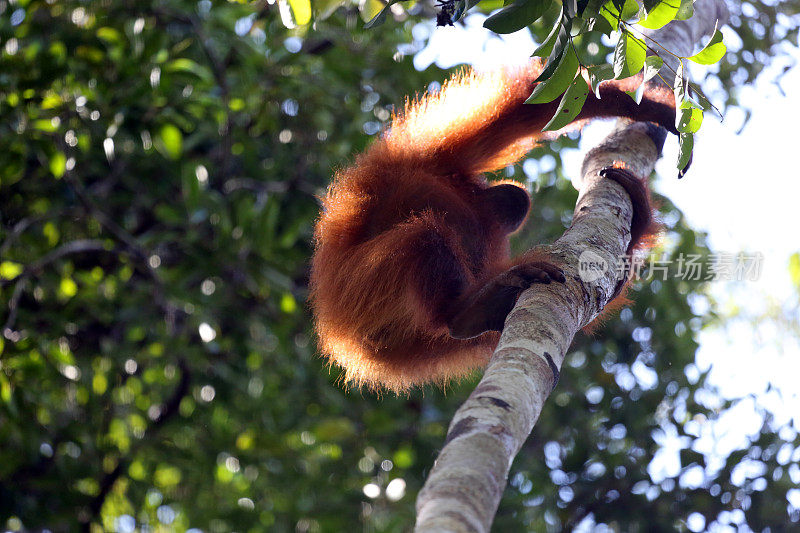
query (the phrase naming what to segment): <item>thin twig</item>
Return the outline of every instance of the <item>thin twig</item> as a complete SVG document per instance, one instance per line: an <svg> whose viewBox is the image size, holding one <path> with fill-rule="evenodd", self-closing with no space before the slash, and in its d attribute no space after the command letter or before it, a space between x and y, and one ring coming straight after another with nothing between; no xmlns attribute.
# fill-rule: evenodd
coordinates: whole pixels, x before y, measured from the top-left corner
<svg viewBox="0 0 800 533"><path fill-rule="evenodd" d="M5 286L31 276L38 274L44 267L65 256L79 253L113 251L103 241L92 239L81 239L70 241L46 254L39 259L26 265L22 273L18 276L12 279L8 279L0 280L0 286Z"/></svg>
<svg viewBox="0 0 800 533"><path fill-rule="evenodd" d="M69 242L53 250L39 259L25 266L21 274L13 279L0 279L0 287L15 284L14 290L8 304L9 314L2 329L2 334L8 336L12 330L17 314L19 301L28 280L50 264L68 255L90 252L114 252L103 241L84 239Z"/></svg>
<svg viewBox="0 0 800 533"><path fill-rule="evenodd" d="M10 338L13 326L16 319L19 300L28 281L28 277L21 280L16 284L13 292L8 304L9 313L7 319L0 332L7 338Z"/></svg>
<svg viewBox="0 0 800 533"><path fill-rule="evenodd" d="M20 220L11 228L0 246L0 257L5 255L5 254L13 243L30 227L34 225L45 221L52 218L57 218L68 213L71 209L62 209L49 212L39 216L24 218Z"/></svg>

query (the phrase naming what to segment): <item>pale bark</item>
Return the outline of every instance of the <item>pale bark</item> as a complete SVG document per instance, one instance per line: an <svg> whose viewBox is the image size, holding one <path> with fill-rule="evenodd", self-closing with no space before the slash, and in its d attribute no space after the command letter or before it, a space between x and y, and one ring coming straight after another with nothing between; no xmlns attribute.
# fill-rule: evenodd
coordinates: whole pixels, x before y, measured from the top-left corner
<svg viewBox="0 0 800 533"><path fill-rule="evenodd" d="M612 180L601 178L597 171L615 162L622 162L632 173L649 177L659 156L657 148L646 132L649 125L639 123L620 127L586 155L580 179L573 180L581 189L572 225L548 250L565 269L566 284L536 285L523 293L507 320L498 346L481 381L451 421L446 441L417 499L417 519L415 531L484 532L489 530L506 484L511 463L531 431L554 385L567 350L575 334L595 317L613 294L622 275L614 266L626 250L630 236L632 205L625 190ZM727 21L727 12L723 0L697 0L694 18L687 21L677 21L654 33L653 37L670 51L683 56L690 55L694 44L703 36L712 33L716 20ZM597 280L587 283L578 275L578 257L587 252L611 266Z"/></svg>

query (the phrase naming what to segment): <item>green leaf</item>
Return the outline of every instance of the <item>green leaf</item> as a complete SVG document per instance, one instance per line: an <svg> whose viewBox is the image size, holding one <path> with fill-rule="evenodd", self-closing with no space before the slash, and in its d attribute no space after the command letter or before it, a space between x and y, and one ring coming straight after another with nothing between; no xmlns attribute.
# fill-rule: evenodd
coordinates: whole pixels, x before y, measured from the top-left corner
<svg viewBox="0 0 800 533"><path fill-rule="evenodd" d="M282 312L287 313L294 313L297 308L297 304L294 296L290 293L287 292L282 295L280 303L280 307Z"/></svg>
<svg viewBox="0 0 800 533"><path fill-rule="evenodd" d="M687 20L692 17L694 13L693 6L694 0L681 0L679 9L675 17L676 20Z"/></svg>
<svg viewBox="0 0 800 533"><path fill-rule="evenodd" d="M542 57L542 58L550 56L561 30L562 25L563 11L557 20L557 21L544 41L536 48L532 54L532 57Z"/></svg>
<svg viewBox="0 0 800 533"><path fill-rule="evenodd" d="M693 96L695 97L700 105L704 110L708 110L713 109L713 106L697 84L689 82L689 87L691 88Z"/></svg>
<svg viewBox="0 0 800 533"><path fill-rule="evenodd" d="M180 482L182 475L181 471L177 467L166 464L159 464L153 476L154 481L156 486L160 488L168 487L177 485Z"/></svg>
<svg viewBox="0 0 800 533"><path fill-rule="evenodd" d="M70 298L76 295L78 290L78 287L74 280L70 278L63 278L59 285L59 294L66 298Z"/></svg>
<svg viewBox="0 0 800 533"><path fill-rule="evenodd" d="M726 45L722 42L723 38L722 32L715 27L715 31L710 40L703 49L694 55L689 57L688 59L699 64L709 65L717 62L726 54Z"/></svg>
<svg viewBox="0 0 800 533"><path fill-rule="evenodd" d="M96 33L98 38L107 42L112 43L118 43L123 39L119 31L113 28L109 27L99 27Z"/></svg>
<svg viewBox="0 0 800 533"><path fill-rule="evenodd" d="M622 5L621 13L621 17L623 20L627 20L631 18L639 12L639 6L636 0L624 0L617 3Z"/></svg>
<svg viewBox="0 0 800 533"><path fill-rule="evenodd" d="M657 56L648 56L645 60L644 68L641 82L633 94L629 93L633 98L637 104L641 103L642 98L648 81L657 75L660 69L663 65L663 60Z"/></svg>
<svg viewBox="0 0 800 533"><path fill-rule="evenodd" d="M311 7L310 0L279 0L278 5L281 21L286 28L293 29L309 23L311 18Z"/></svg>
<svg viewBox="0 0 800 533"><path fill-rule="evenodd" d="M380 25L385 21L386 15L387 10L389 10L391 6L403 0L389 0L389 2L381 8L379 12L373 16L364 24L364 28L373 28Z"/></svg>
<svg viewBox="0 0 800 533"><path fill-rule="evenodd" d="M181 72L190 73L195 75L204 80L209 81L213 78L211 71L206 67L195 62L187 58L178 58L165 64L163 70L168 73Z"/></svg>
<svg viewBox="0 0 800 533"><path fill-rule="evenodd" d="M618 79L626 78L634 75L643 69L646 56L646 50L645 43L631 34L629 31L622 32L615 48L614 59L613 63L615 76Z"/></svg>
<svg viewBox="0 0 800 533"><path fill-rule="evenodd" d="M465 13L478 4L481 0L457 0L452 16L452 21L456 21L461 19ZM553 0L548 0L551 2Z"/></svg>
<svg viewBox="0 0 800 533"><path fill-rule="evenodd" d="M51 222L46 222L42 228L42 233L46 238L49 246L55 246L58 242L60 238L60 233L58 229L55 224Z"/></svg>
<svg viewBox="0 0 800 533"><path fill-rule="evenodd" d="M790 278L792 282L796 288L800 289L800 252L795 252L790 256L789 263L789 269Z"/></svg>
<svg viewBox="0 0 800 533"><path fill-rule="evenodd" d="M4 374L0 374L0 399L3 403L8 404L11 402L12 396L12 389L10 384L8 380ZM0 348L2 348L1 344Z"/></svg>
<svg viewBox="0 0 800 533"><path fill-rule="evenodd" d="M596 31L604 34L610 36L614 30L616 26L612 26L608 19L602 16L599 16L588 19L588 23L587 28L588 31Z"/></svg>
<svg viewBox="0 0 800 533"><path fill-rule="evenodd" d="M553 131L561 129L569 124L577 117L581 110L589 93L589 87L580 72L574 79L564 94L555 115L553 117L543 129L543 131Z"/></svg>
<svg viewBox="0 0 800 533"><path fill-rule="evenodd" d="M416 460L414 448L408 445L404 445L394 453L393 458L394 462L397 467L402 469L406 469L412 466Z"/></svg>
<svg viewBox="0 0 800 533"><path fill-rule="evenodd" d="M577 0L562 0L562 5L564 9L565 14L570 18L575 18L578 14L578 4Z"/></svg>
<svg viewBox="0 0 800 533"><path fill-rule="evenodd" d="M574 50L570 47L565 51L553 73L546 81L538 83L525 103L544 103L551 102L564 93L574 79L579 69L579 62Z"/></svg>
<svg viewBox="0 0 800 533"><path fill-rule="evenodd" d="M688 98L688 81L683 75L683 63L681 62L678 67L674 81L673 89L675 97L675 102L681 103Z"/></svg>
<svg viewBox="0 0 800 533"><path fill-rule="evenodd" d="M643 82L646 82L655 77L663 66L663 59L658 56L647 56L644 63Z"/></svg>
<svg viewBox="0 0 800 533"><path fill-rule="evenodd" d="M166 124L160 129L159 136L166 156L175 160L179 159L182 153L182 143L183 137L181 132L174 124Z"/></svg>
<svg viewBox="0 0 800 533"><path fill-rule="evenodd" d="M602 6L607 0L578 0L578 16L583 18L584 12L589 17L594 17L598 13Z"/></svg>
<svg viewBox="0 0 800 533"><path fill-rule="evenodd" d="M454 4L453 11L451 17L451 21L456 21L460 19L463 15L466 10L466 0L456 0Z"/></svg>
<svg viewBox="0 0 800 533"><path fill-rule="evenodd" d="M41 106L42 109L52 109L58 107L63 103L62 99L59 94L53 93L48 93L42 101Z"/></svg>
<svg viewBox="0 0 800 533"><path fill-rule="evenodd" d="M587 68L591 89L599 98L599 85L604 81L610 80L614 78L614 74L613 67L608 64L604 64L600 65L595 65Z"/></svg>
<svg viewBox="0 0 800 533"><path fill-rule="evenodd" d="M693 149L694 137L693 133L681 133L679 137L679 154L677 166L679 173L678 177L680 178L684 175L691 158Z"/></svg>
<svg viewBox="0 0 800 533"><path fill-rule="evenodd" d="M664 0L659 2L651 9L647 10L647 3L645 3L645 8L647 15L645 19L638 22L641 27L655 30L662 27L674 19L679 10L680 6L677 0Z"/></svg>
<svg viewBox="0 0 800 533"><path fill-rule="evenodd" d="M682 101L679 107L679 112L676 125L677 129L680 133L694 133L698 131L702 123L703 117L703 112L701 107L690 100L687 99Z"/></svg>
<svg viewBox="0 0 800 533"><path fill-rule="evenodd" d="M493 14L485 20L483 26L488 29L496 33L503 34L512 33L521 29L536 21L545 13L552 3L552 0L516 0L514 3Z"/></svg>
<svg viewBox="0 0 800 533"><path fill-rule="evenodd" d="M103 394L107 390L108 384L108 379L102 374L94 374L92 381L92 388L94 393L99 395Z"/></svg>
<svg viewBox="0 0 800 533"><path fill-rule="evenodd" d="M572 24L572 20L563 15L562 16L556 26L558 28L553 46L544 68L537 78L537 81L543 82L552 76L561 61L570 42L570 32Z"/></svg>
<svg viewBox="0 0 800 533"><path fill-rule="evenodd" d="M345 4L346 0L318 0L313 3L313 5L317 20L324 20L328 18L341 6Z"/></svg>
<svg viewBox="0 0 800 533"><path fill-rule="evenodd" d="M49 164L49 169L56 179L60 179L65 174L66 168L66 163L67 159L64 153L57 151L50 157Z"/></svg>
<svg viewBox="0 0 800 533"><path fill-rule="evenodd" d="M58 128L58 123L50 119L39 119L32 122L32 127L37 130L46 132L50 133L55 132Z"/></svg>
<svg viewBox="0 0 800 533"><path fill-rule="evenodd" d="M639 6L635 0L610 0L600 9L600 13L609 23L612 27L617 28L620 20L628 20L639 12Z"/></svg>
<svg viewBox="0 0 800 533"><path fill-rule="evenodd" d="M0 279L9 280L13 280L23 272L23 266L18 263L10 261L4 261L0 263Z"/></svg>
<svg viewBox="0 0 800 533"><path fill-rule="evenodd" d="M128 474L132 479L137 480L143 480L147 474L147 472L143 464L139 461L133 461L130 466L128 470Z"/></svg>
<svg viewBox="0 0 800 533"><path fill-rule="evenodd" d="M288 0L294 19L295 25L302 26L307 24L310 22L312 13L310 0Z"/></svg>
<svg viewBox="0 0 800 533"><path fill-rule="evenodd" d="M321 421L314 429L315 436L324 441L343 441L357 434L358 431L353 421L345 417L337 417Z"/></svg>

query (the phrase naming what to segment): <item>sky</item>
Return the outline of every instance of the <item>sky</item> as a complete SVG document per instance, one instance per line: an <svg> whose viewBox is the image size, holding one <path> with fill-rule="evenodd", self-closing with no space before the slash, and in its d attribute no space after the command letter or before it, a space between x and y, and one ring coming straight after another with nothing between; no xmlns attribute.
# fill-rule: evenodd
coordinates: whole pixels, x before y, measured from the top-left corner
<svg viewBox="0 0 800 533"><path fill-rule="evenodd" d="M797 291L792 286L788 269L789 255L800 251L800 171L797 164L799 108L796 95L800 94L800 54L795 48L789 59L781 60L761 75L754 86L741 89L740 104L752 110L752 117L739 135L744 113L732 109L722 122L708 113L696 138L692 168L684 179L676 180L677 141L668 141L658 167L657 189L682 210L690 227L707 233L710 247L715 252L763 254L762 271L758 281L713 282L709 299L699 298L692 303L696 312L703 313L713 308L724 313L734 309L742 310L742 318L700 331L695 373L712 368L707 382L725 399L739 399L737 405L711 423L700 421L692 427L701 438L694 446L714 460L749 444L746 436L757 434L763 422L757 408L769 410L789 440L800 427L800 396L796 382L800 372L800 328L795 321L793 332L778 322L757 319L771 309L794 310L793 321L798 319ZM414 31L417 38L431 37L427 46L414 56L416 68L424 68L434 62L443 69L468 62L480 69L524 62L536 46L527 29L501 38L482 29L483 15L469 15L463 27L443 28L421 25ZM651 465L650 474L656 482L679 469L678 450L686 444L668 430L656 438L663 447ZM581 149L562 154L566 176L578 174L585 151L599 142L613 126L610 122L592 124L581 132ZM780 79L781 92L774 82L786 64L799 64ZM690 474L684 482L690 485L697 482ZM712 405L715 400L713 393L707 397Z"/></svg>

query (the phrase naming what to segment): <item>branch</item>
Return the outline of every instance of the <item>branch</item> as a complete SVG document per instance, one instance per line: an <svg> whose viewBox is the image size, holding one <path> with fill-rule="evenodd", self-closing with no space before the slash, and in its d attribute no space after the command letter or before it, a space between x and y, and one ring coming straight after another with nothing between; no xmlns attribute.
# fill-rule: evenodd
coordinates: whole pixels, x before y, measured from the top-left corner
<svg viewBox="0 0 800 533"><path fill-rule="evenodd" d="M108 495L119 478L141 446L161 428L165 423L178 414L181 401L188 394L191 377L191 372L185 359L181 356L178 361L178 365L181 370L181 378L170 397L162 406L158 415L146 429L144 434L137 444L133 446L128 456L119 459L114 469L106 474L99 482L99 492L91 500L88 505L90 516L81 522L81 530L90 532L92 522L96 520Z"/></svg>
<svg viewBox="0 0 800 533"><path fill-rule="evenodd" d="M39 259L27 265L19 276L12 279L0 279L0 288L12 283L16 285L8 304L9 314L1 332L8 338L16 318L18 307L18 303L28 279L38 274L45 267L63 257L74 254L89 252L114 252L106 244L98 240L83 239L68 242L46 254Z"/></svg>
<svg viewBox="0 0 800 533"><path fill-rule="evenodd" d="M18 281L14 288L11 298L9 299L8 306L9 312L5 323L0 331L7 338L12 338L12 329L16 319L19 301L24 290L27 284L28 279L25 278Z"/></svg>
<svg viewBox="0 0 800 533"><path fill-rule="evenodd" d="M5 239L0 244L0 257L4 257L11 246L26 230L32 226L48 220L58 218L69 213L70 209L60 209L47 212L46 214L28 218L23 218L12 227L8 232Z"/></svg>
<svg viewBox="0 0 800 533"><path fill-rule="evenodd" d="M522 295L507 319L503 333L482 380L451 421L445 445L417 500L417 531L488 531L503 492L512 460L530 433L557 379L563 360L575 334L595 317L615 292L618 282L617 268L608 268L600 278L590 283L582 282L578 271L579 257L589 254L608 265L617 265L617 258L625 254L629 239L633 209L627 193L617 183L599 176L598 169L607 166L607 157L614 153L614 160L624 160L637 175L650 175L659 153L647 132L648 125L634 124L618 131L600 147L589 153L579 200L576 206L572 226L547 250L563 268L568 281L564 284L534 285Z"/></svg>
<svg viewBox="0 0 800 533"><path fill-rule="evenodd" d="M46 254L39 259L27 265L22 273L17 279L31 276L37 274L45 267L59 259L68 255L90 252L114 251L107 246L103 241L92 239L77 239L79 240L70 241ZM3 280L4 285L5 284L15 280Z"/></svg>
<svg viewBox="0 0 800 533"><path fill-rule="evenodd" d="M579 256L591 253L594 261L604 261L606 265L616 265L627 249L633 211L630 199L621 186L611 180L600 177L598 171L616 161L623 162L629 170L640 176L650 176L660 152L648 133L653 125L636 123L621 126L586 156L581 177L575 183L580 192L571 227L547 250L564 269L567 280L565 284L535 285L523 293L508 317L502 335L481 382L457 412L451 422L445 444L418 497L416 531L484 532L489 530L505 486L512 461L531 431L557 379L567 350L578 330L590 322L614 294L623 274L615 268L607 268L592 282L584 282L578 274ZM724 7L717 7L723 0L699 0L695 5L695 17L689 21L680 21L683 38L698 38L711 30ZM672 43L668 24L658 36L660 42Z"/></svg>

